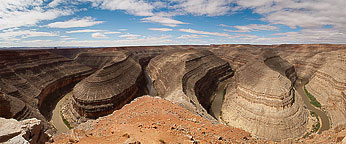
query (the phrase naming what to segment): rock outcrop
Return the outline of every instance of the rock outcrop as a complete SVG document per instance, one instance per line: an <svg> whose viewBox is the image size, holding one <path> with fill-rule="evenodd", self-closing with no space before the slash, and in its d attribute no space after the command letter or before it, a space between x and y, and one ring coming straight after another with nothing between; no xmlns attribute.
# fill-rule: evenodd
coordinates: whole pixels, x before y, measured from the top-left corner
<svg viewBox="0 0 346 144"><path fill-rule="evenodd" d="M35 119L37 118L27 119L22 121L18 121L14 119L10 119L0 118L0 143L11 144L16 144L20 143L25 144L34 144L43 143L47 142L50 138L50 136L44 132L43 127L43 125L40 120Z"/></svg>
<svg viewBox="0 0 346 144"><path fill-rule="evenodd" d="M216 56L212 52L205 50L175 50L173 51L167 52L153 58L148 65L146 71L153 82L153 86L156 90L157 94L168 100L204 117L209 119L214 120L207 112L210 107L211 101L211 97L219 82L233 76L233 72L229 64L225 61Z"/></svg>
<svg viewBox="0 0 346 144"><path fill-rule="evenodd" d="M337 51L329 53L330 57L327 57L326 63L319 69L313 75L310 81L306 86L307 91L314 96L317 100L327 112L330 118L332 127L336 127L340 125L344 125L346 122L346 75L346 58L345 51Z"/></svg>
<svg viewBox="0 0 346 144"><path fill-rule="evenodd" d="M145 143L151 144L152 143L257 143L263 143L264 141L253 138L245 131L235 128L231 128L221 124L213 124L209 121L187 110L159 97L142 96L134 100L129 104L107 116L98 118L97 120L91 120L78 126L78 127L70 131L69 133L60 135L53 138L54 142L52 143L66 143L70 142L89 143L126 143L130 142Z"/></svg>
<svg viewBox="0 0 346 144"><path fill-rule="evenodd" d="M234 80L228 88L222 108L222 118L228 125L243 129L259 137L270 139L275 141L279 141L285 139L298 137L305 133L307 129L308 119L308 111L302 107L304 105L295 92L292 83L286 76L281 74L278 72L271 69L263 62L254 61L236 72Z"/></svg>

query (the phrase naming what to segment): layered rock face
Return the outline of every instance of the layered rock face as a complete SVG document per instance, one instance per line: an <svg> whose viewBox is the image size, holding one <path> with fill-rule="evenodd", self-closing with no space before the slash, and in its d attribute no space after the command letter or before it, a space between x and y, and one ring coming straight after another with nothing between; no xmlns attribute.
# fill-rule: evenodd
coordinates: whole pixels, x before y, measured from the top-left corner
<svg viewBox="0 0 346 144"><path fill-rule="evenodd" d="M108 63L114 61L118 59L121 59L127 56L122 52L116 52L118 51L110 52L105 52L93 50L94 51L84 52L80 53L76 55L75 60L77 62L90 67L97 70L98 69L102 68L104 66Z"/></svg>
<svg viewBox="0 0 346 144"><path fill-rule="evenodd" d="M303 108L303 104L295 92L291 81L285 76L269 68L265 63L256 61L249 64L242 69L236 72L234 81L229 85L222 108L222 118L228 125L243 129L259 137L266 138L277 141L284 139L298 137L307 131L308 115L307 110Z"/></svg>
<svg viewBox="0 0 346 144"><path fill-rule="evenodd" d="M86 79L76 85L73 91L73 98L74 102L73 107L81 116L89 118L95 118L106 115L111 113L115 110L121 108L125 104L130 101L134 98L143 94L142 90L143 84L145 87L145 79L143 76L141 67L132 57L128 57L123 60L119 62L110 63L105 66Z"/></svg>
<svg viewBox="0 0 346 144"><path fill-rule="evenodd" d="M211 97L219 82L232 76L233 72L229 64L225 61L219 58L209 51L203 50L176 50L174 51L170 51L153 58L149 63L146 70L153 81L153 85L158 95L204 117L213 120L213 118L205 111L210 108Z"/></svg>
<svg viewBox="0 0 346 144"><path fill-rule="evenodd" d="M43 121L47 125L46 118L49 118L49 111L54 105L60 96L52 94L62 89L66 86L72 83L77 82L91 73L91 68L79 64L70 59L52 53L44 50L38 50L36 51L0 51L0 92L6 94L9 100L12 114L11 118L15 118L21 120L35 117Z"/></svg>
<svg viewBox="0 0 346 144"><path fill-rule="evenodd" d="M319 69L315 72L310 81L306 86L307 91L313 95L322 105L323 108L327 111L331 121L333 129L334 128L340 125L344 125L346 121L345 117L346 117L346 61L345 51L338 51L334 52L331 52L326 63Z"/></svg>

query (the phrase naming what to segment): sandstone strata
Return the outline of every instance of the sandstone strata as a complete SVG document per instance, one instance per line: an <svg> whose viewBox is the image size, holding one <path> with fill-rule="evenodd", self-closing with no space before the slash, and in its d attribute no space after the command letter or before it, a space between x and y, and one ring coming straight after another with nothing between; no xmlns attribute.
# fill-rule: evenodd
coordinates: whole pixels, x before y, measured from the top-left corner
<svg viewBox="0 0 346 144"><path fill-rule="evenodd" d="M222 118L228 125L243 129L259 137L266 138L277 141L289 138L294 138L300 136L307 131L308 115L307 110L303 108L303 105L297 94L293 88L292 82L285 76L276 71L273 70L263 63L257 61L247 65L242 69L237 71L235 75L235 79L228 88L222 108Z"/></svg>
<svg viewBox="0 0 346 144"><path fill-rule="evenodd" d="M34 117L42 120L45 125L48 126L47 120L50 116L49 111L53 108L55 103L59 99L59 95L54 93L58 92L65 87L80 80L90 74L91 70L89 67L78 64L71 60L44 50L38 50L34 51L0 51L0 92L6 94L7 99L10 103L12 115L11 117L20 120Z"/></svg>
<svg viewBox="0 0 346 144"><path fill-rule="evenodd" d="M233 72L229 64L225 61L219 58L209 51L203 50L176 50L174 51L170 51L153 58L150 62L146 70L153 81L153 85L158 95L189 110L207 118L213 121L213 118L206 112L210 107L211 97L219 82L232 76Z"/></svg>
<svg viewBox="0 0 346 144"><path fill-rule="evenodd" d="M327 111L330 118L332 127L336 127L339 125L344 125L346 121L345 116L346 118L346 62L346 58L345 51L337 51L335 52L331 52L330 55L326 61L327 61L322 67L315 72L310 81L306 86L307 91L313 95L317 100L317 101L321 103L323 108Z"/></svg>
<svg viewBox="0 0 346 144"><path fill-rule="evenodd" d="M106 115L111 113L115 110L121 108L125 104L137 96L143 94L142 90L141 85L145 84L145 79L142 73L141 67L132 57L128 57L119 62L110 63L86 79L76 85L73 91L73 99L74 101L73 106L76 111L82 116L89 118L95 118Z"/></svg>
<svg viewBox="0 0 346 144"><path fill-rule="evenodd" d="M76 85L73 91L73 97L72 102L68 109L63 113L67 114L68 119L74 124L80 123L86 120L85 118L89 119L93 119L110 114L115 110L120 109L125 104L137 97L147 93L146 86L146 81L143 69L147 64L151 58L162 52L158 50L149 51L145 50L133 50L122 54L116 53L98 53L102 56L105 55L111 57L111 61L106 64L100 69L84 80Z"/></svg>

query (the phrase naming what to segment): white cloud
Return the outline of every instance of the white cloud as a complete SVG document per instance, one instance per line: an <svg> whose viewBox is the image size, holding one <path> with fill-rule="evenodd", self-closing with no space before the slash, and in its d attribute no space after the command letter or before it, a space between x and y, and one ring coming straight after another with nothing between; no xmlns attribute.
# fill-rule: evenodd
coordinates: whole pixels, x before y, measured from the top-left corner
<svg viewBox="0 0 346 144"><path fill-rule="evenodd" d="M65 1L63 0L54 0L47 5L51 7L56 7L57 6L61 3Z"/></svg>
<svg viewBox="0 0 346 144"><path fill-rule="evenodd" d="M24 26L34 26L40 22L44 20L52 20L60 16L63 16L72 14L74 12L70 9L59 9L45 8L44 2L41 0L1 0L0 5L0 30L5 29Z"/></svg>
<svg viewBox="0 0 346 144"><path fill-rule="evenodd" d="M128 34L130 33L124 35L120 35L119 37L129 39L136 39L142 35Z"/></svg>
<svg viewBox="0 0 346 144"><path fill-rule="evenodd" d="M105 21L95 21L95 19L90 17L82 17L84 18L79 18L81 19L74 18L70 20L62 22L56 22L48 24L47 27L56 28L66 28L83 27L87 27L103 23Z"/></svg>
<svg viewBox="0 0 346 144"><path fill-rule="evenodd" d="M85 30L80 30L66 31L66 33L86 33L97 32L101 32L106 30L101 30L87 29L83 29Z"/></svg>
<svg viewBox="0 0 346 144"><path fill-rule="evenodd" d="M64 41L78 39L76 38L63 38L62 40Z"/></svg>
<svg viewBox="0 0 346 144"><path fill-rule="evenodd" d="M154 8L154 6L142 0L80 0L83 1L87 1L92 2L92 3L94 7L98 7L102 9L113 10L124 10L128 13L132 15L139 16L151 16L153 15L152 11Z"/></svg>
<svg viewBox="0 0 346 144"><path fill-rule="evenodd" d="M197 15L218 16L227 14L227 12L229 12L231 8L231 4L232 0L172 0L174 1L180 3L174 7L180 9L181 9L186 12L189 13L196 15Z"/></svg>
<svg viewBox="0 0 346 144"><path fill-rule="evenodd" d="M182 35L177 38L178 39L195 39L203 37L207 37L209 36L201 35L192 34L190 35Z"/></svg>
<svg viewBox="0 0 346 144"><path fill-rule="evenodd" d="M164 28L148 28L148 30L157 31L168 32L166 31L171 31L174 29Z"/></svg>
<svg viewBox="0 0 346 144"><path fill-rule="evenodd" d="M346 32L345 28L346 18L346 0L330 0L326 1L316 0L280 0L263 0L259 1L247 0L236 0L238 6L242 9L250 8L256 13L264 15L263 20L267 21L273 24L281 24L286 25L292 28L298 27L309 28L319 28L325 25L331 25L337 28L343 28Z"/></svg>
<svg viewBox="0 0 346 144"><path fill-rule="evenodd" d="M175 27L180 24L188 24L177 20L175 20L169 17L157 16L151 16L153 17L142 18L141 21L144 22L159 23L166 26Z"/></svg>
<svg viewBox="0 0 346 144"><path fill-rule="evenodd" d="M0 34L0 39L7 40L15 39L16 40L21 40L19 39L18 38L38 37L43 36L45 37L50 36L58 36L58 34L50 32L44 32L28 30L12 30L14 31L9 31L1 33Z"/></svg>
<svg viewBox="0 0 346 144"><path fill-rule="evenodd" d="M196 34L211 35L225 37L233 37L230 35L225 33L211 32L201 31L190 29L179 29L179 31L184 32Z"/></svg>
<svg viewBox="0 0 346 144"><path fill-rule="evenodd" d="M104 32L104 34L120 34L122 32Z"/></svg>
<svg viewBox="0 0 346 144"><path fill-rule="evenodd" d="M109 38L106 36L102 33L94 33L91 35L93 38L102 39Z"/></svg>
<svg viewBox="0 0 346 144"><path fill-rule="evenodd" d="M155 45L162 45L177 44L179 43L170 39L173 36L167 35L162 35L164 36L154 37L148 37L137 39L132 39L112 40L70 40L66 41L62 40L63 41L42 40L21 41L8 43L6 42L0 42L1 45L5 47L25 46L30 47L55 47L59 46L70 47L103 47L124 46L134 46Z"/></svg>
<svg viewBox="0 0 346 144"><path fill-rule="evenodd" d="M238 30L232 30L224 29L224 31L235 32L243 32L260 31L277 31L279 30L278 27L270 25L257 24L253 24L240 26L241 25L233 26L229 26L222 24L220 24L220 26L234 28Z"/></svg>

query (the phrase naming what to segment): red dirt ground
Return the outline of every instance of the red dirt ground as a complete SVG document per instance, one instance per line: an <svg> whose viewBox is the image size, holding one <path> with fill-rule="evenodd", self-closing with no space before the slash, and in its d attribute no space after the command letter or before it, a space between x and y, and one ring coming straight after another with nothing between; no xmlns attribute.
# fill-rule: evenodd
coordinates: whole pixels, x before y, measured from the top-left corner
<svg viewBox="0 0 346 144"><path fill-rule="evenodd" d="M54 138L54 143L83 143L87 144L94 143L104 144L109 143L140 143L144 144L175 143L263 143L263 141L251 137L249 133L239 129L229 127L222 124L213 124L209 121L165 100L159 98L155 98L147 96L143 96L135 100L121 109L108 116L101 118L86 126L81 126L69 132L69 134L63 134ZM95 129L92 130L84 130L90 125Z"/></svg>

